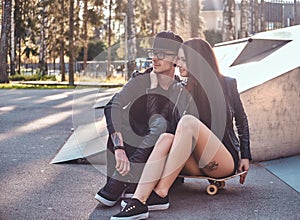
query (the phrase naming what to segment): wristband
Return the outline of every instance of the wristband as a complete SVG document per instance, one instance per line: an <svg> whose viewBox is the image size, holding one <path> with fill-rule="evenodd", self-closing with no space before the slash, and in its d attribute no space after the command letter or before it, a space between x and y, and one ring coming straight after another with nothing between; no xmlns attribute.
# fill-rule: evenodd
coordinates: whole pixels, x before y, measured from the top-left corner
<svg viewBox="0 0 300 220"><path fill-rule="evenodd" d="M125 150L125 147L123 146L114 146L113 149L114 151L118 149L120 149Z"/></svg>

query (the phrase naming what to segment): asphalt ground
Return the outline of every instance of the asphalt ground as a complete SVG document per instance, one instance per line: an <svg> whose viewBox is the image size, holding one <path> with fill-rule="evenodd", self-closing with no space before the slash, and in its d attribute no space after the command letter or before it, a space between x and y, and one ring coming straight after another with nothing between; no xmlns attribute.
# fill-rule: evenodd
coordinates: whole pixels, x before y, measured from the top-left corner
<svg viewBox="0 0 300 220"><path fill-rule="evenodd" d="M121 210L119 205L111 208L104 207L94 199L94 195L105 183L105 178L99 171L96 166L84 163L71 163L49 164L52 159L72 134L74 126L73 122L74 114L85 114L79 110L74 112L74 90L63 90L0 90L0 203L0 219L6 220L11 219L106 219ZM150 219L296 219L300 219L300 196L298 192L272 173L267 170L263 163L252 163L245 185L240 185L237 179L232 179L226 182L226 188L214 196L207 195L205 191L208 182L202 180L186 179L184 183L175 185L170 192L171 207L167 210L150 212ZM99 117L103 114L102 109L96 109L95 118ZM108 90L99 90L103 92Z"/></svg>

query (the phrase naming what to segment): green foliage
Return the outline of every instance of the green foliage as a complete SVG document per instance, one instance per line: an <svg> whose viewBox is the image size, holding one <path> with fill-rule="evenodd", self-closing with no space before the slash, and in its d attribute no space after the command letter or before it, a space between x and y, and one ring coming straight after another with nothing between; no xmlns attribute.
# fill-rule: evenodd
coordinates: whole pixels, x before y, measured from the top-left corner
<svg viewBox="0 0 300 220"><path fill-rule="evenodd" d="M29 75L22 75L16 74L18 75L9 76L9 80L12 81L37 81L41 80L45 81L49 80L52 81L56 81L56 77L54 76L44 75L44 76L39 74Z"/></svg>
<svg viewBox="0 0 300 220"><path fill-rule="evenodd" d="M222 41L222 33L217 31L211 30L208 30L204 31L204 34L207 41L209 42L212 47L217 43L223 42Z"/></svg>
<svg viewBox="0 0 300 220"><path fill-rule="evenodd" d="M101 41L90 41L88 44L88 60L90 61L94 59L97 56L104 51L106 47L104 43ZM81 47L79 50L78 57L77 55L76 60L81 61L83 61L84 53L84 47Z"/></svg>

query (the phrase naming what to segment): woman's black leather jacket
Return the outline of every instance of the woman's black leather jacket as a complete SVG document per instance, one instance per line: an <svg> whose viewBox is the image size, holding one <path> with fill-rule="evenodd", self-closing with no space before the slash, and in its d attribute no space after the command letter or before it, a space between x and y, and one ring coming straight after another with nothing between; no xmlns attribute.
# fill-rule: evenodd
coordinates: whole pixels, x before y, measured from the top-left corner
<svg viewBox="0 0 300 220"><path fill-rule="evenodd" d="M248 121L247 116L244 110L237 87L236 79L228 77L224 77L225 82L227 89L228 100L228 105L229 117L227 121L224 137L225 140L229 140L236 150L241 152L241 158L246 158L252 160L250 149L250 141ZM237 131L238 139L234 130L233 121L235 121L235 126Z"/></svg>

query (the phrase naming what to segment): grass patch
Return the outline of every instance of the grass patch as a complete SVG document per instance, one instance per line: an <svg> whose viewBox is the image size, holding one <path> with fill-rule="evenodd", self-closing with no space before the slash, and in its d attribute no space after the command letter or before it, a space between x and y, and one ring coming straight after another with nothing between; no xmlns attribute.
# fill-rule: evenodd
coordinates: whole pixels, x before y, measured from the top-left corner
<svg viewBox="0 0 300 220"><path fill-rule="evenodd" d="M20 84L11 83L7 84L0 84L0 89L74 89L75 87L76 86L62 85L44 85L26 84Z"/></svg>
<svg viewBox="0 0 300 220"><path fill-rule="evenodd" d="M42 80L46 81L44 80L54 81L56 80L56 76L42 75L38 74L30 75L22 75L16 74L18 75L9 76L9 80L12 81L37 81Z"/></svg>

